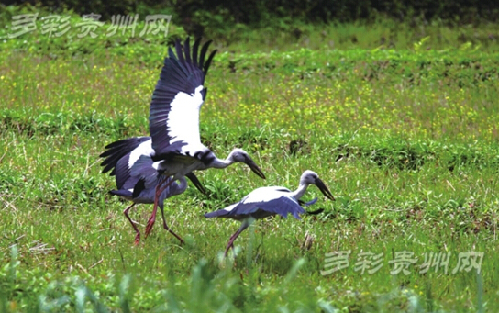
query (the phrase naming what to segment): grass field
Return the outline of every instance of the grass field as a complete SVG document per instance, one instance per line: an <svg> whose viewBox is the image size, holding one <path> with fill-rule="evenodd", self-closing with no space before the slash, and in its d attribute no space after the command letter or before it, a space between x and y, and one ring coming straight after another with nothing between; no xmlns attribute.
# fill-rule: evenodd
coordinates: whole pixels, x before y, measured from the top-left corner
<svg viewBox="0 0 499 313"><path fill-rule="evenodd" d="M114 178L101 173L99 153L113 140L148 134L149 101L167 48L166 43L152 40L100 48L98 37L93 50L83 52L80 46L66 48L67 42L50 41L41 34L4 42L0 60L0 203L0 247L3 263L0 269L0 312L183 312L493 312L499 309L499 262L496 229L498 219L497 174L499 163L499 93L497 40L460 42L461 29L447 29L442 41L405 27L392 39L397 50L387 50L378 44L384 32L372 33L367 42L369 28L328 27L332 39L357 37L343 46L330 47L331 41L322 41L323 31L311 32L308 38L311 50L304 40L276 39L275 50L269 37L253 38L257 33L248 33L248 39L212 45L219 50L207 78L208 95L201 113L201 139L222 158L235 146L249 151L267 176L266 182L237 164L226 170L209 170L198 174L210 194L207 198L190 186L183 195L165 201L168 223L187 240L183 247L157 223L150 237L133 247L134 232L121 212L129 204L107 194L114 186ZM236 241L237 258L222 259L226 241L240 224L227 220L205 220L202 214L236 202L252 190L263 185L280 185L295 189L303 170L315 170L338 200L329 201L312 185L304 198L320 197L313 209L325 208L322 214L300 220L275 218L258 221ZM143 232L153 206L141 205L131 213ZM331 259L338 252L350 252L341 264ZM493 26L474 33L497 32ZM91 43L88 38L73 44ZM463 258L470 251L471 259Z"/></svg>

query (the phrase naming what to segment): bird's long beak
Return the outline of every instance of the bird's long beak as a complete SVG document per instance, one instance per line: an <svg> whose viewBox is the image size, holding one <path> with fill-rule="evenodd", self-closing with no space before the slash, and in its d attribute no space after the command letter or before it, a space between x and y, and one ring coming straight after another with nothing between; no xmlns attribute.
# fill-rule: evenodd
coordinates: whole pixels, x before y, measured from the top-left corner
<svg viewBox="0 0 499 313"><path fill-rule="evenodd" d="M328 189L326 185L318 178L317 178L315 183L316 185L319 189L325 196L331 200L335 201L335 199L334 197Z"/></svg>
<svg viewBox="0 0 499 313"><path fill-rule="evenodd" d="M263 179L266 179L265 175L263 173L260 168L254 161L249 158L246 158L246 162L244 162L248 165L252 172L253 172L259 176Z"/></svg>
<svg viewBox="0 0 499 313"><path fill-rule="evenodd" d="M185 175L185 176L189 178L194 185L202 194L206 196L206 191L204 187L195 175L194 173L189 173Z"/></svg>

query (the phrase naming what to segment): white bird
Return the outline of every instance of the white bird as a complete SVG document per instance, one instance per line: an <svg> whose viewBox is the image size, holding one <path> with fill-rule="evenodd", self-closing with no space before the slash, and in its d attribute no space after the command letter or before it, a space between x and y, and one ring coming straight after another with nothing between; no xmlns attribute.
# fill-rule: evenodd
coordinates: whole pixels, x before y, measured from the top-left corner
<svg viewBox="0 0 499 313"><path fill-rule="evenodd" d="M314 204L317 199L305 203L299 199L304 195L309 184L315 184L324 195L331 200L336 200L326 186L315 172L307 170L301 176L298 188L293 192L287 188L279 186L275 186L261 187L254 190L248 195L244 197L237 203L216 211L205 214L205 218L230 218L241 221L241 226L230 238L227 245L225 255L227 255L229 249L233 247L233 243L242 231L248 228L255 219L260 219L276 215L280 215L285 218L291 213L295 218L300 219L299 215L306 212L300 204L308 206Z"/></svg>
<svg viewBox="0 0 499 313"><path fill-rule="evenodd" d="M153 204L155 199L155 185L150 186L140 185L146 182L139 178L145 175L150 175L148 181L153 182L156 176L156 183L159 183L159 175L157 171L157 164L150 159L151 147L151 142L150 137L134 137L123 140L119 140L107 145L104 152L100 156L106 159L100 164L104 166L103 173L111 171L110 176L116 175L116 185L117 189L110 191L110 194L122 197L133 202L133 204L127 207L123 212L136 232L135 244L138 244L140 240L140 233L134 222L128 215L129 210L137 204ZM166 198L182 194L187 189L187 180L182 176L179 183L173 183L162 191L158 201L161 211L163 222L163 228L167 230L178 239L183 242L182 238L175 233L167 226L163 209L163 203ZM205 189L193 173L185 174L203 194L206 194ZM170 183L170 177L164 184ZM139 162L140 156L144 157Z"/></svg>
<svg viewBox="0 0 499 313"><path fill-rule="evenodd" d="M210 64L217 50L213 50L205 62L206 53L211 40L206 42L201 49L199 57L198 53L200 38L194 42L192 57L188 37L182 45L178 39L175 44L176 55L169 49L162 68L159 80L153 93L150 105L150 131L152 151L149 155L153 162L158 162L157 170L165 180L172 175L174 179L165 184L161 183L156 184L155 202L151 218L146 229L146 238L149 233L156 216L158 202L162 189L166 188L174 181L179 179L189 173L210 168L225 168L235 162L245 162L252 171L264 179L266 178L255 162L250 158L248 153L240 149L232 150L226 160L217 158L214 152L201 143L199 129L199 119L200 109L205 100L207 89L204 85L207 72ZM147 176L140 178L147 180ZM152 185L151 181L145 184Z"/></svg>

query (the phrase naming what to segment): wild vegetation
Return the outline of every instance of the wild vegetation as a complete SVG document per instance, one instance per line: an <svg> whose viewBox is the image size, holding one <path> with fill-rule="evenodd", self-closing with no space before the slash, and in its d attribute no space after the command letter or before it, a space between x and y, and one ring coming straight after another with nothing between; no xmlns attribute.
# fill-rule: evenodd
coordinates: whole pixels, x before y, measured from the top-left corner
<svg viewBox="0 0 499 313"><path fill-rule="evenodd" d="M207 198L190 186L183 195L166 200L167 219L187 243L182 246L157 224L150 237L133 247L134 232L121 212L129 204L107 194L114 186L114 178L101 173L99 153L113 140L148 134L149 101L171 38L187 36L183 29L171 24L168 38L152 34L136 39L127 32L108 37L98 30L95 38L70 36L50 37L38 30L0 44L0 202L0 248L3 264L0 268L0 312L147 312L300 312L474 312L497 311L499 283L496 230L499 199L496 194L499 157L498 71L497 26L477 29L413 27L388 21L368 27L353 23L324 27L305 26L300 36L268 29L246 30L213 42L219 51L207 76L208 97L201 113L201 139L222 158L235 146L248 150L268 177L265 183L240 165L222 171L208 170L198 175L210 193ZM258 222L236 241L237 257L222 258L228 237L239 227L237 221L205 220L202 214L231 204L261 185L282 185L294 189L302 172L307 169L317 172L338 200L327 201L316 188L310 187L305 199L320 198L312 209L325 208L319 216L304 216L302 220L274 218ZM143 230L153 206L142 205L130 213ZM350 251L345 268L334 271L331 253ZM465 264L459 253L483 253L483 259L472 257L480 271ZM381 259L381 269L360 267L371 253ZM437 253L440 262L429 262L430 253ZM0 37L6 38L10 29L2 29Z"/></svg>

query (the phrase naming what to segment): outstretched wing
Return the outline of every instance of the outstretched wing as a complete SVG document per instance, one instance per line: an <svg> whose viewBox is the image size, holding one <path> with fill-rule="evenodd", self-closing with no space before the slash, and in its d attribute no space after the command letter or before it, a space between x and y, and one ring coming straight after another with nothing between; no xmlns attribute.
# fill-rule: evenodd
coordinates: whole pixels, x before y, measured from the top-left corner
<svg viewBox="0 0 499 313"><path fill-rule="evenodd" d="M182 46L179 39L175 44L176 56L170 47L168 55L165 59L160 78L153 93L150 105L150 133L152 140L152 147L154 151L151 155L153 161L165 160L171 158L171 154L181 154L194 157L195 152L208 150L200 141L199 126L199 113L205 99L206 89L204 85L206 72L217 50L212 51L207 60L205 60L207 49L212 40L205 42L198 57L198 51L200 39L196 40L193 47L192 58L189 43L188 37Z"/></svg>
<svg viewBox="0 0 499 313"><path fill-rule="evenodd" d="M305 213L305 210L292 198L284 195L268 201L253 202L247 197L244 198L238 203L217 211L205 214L206 218L220 217L221 218L231 218L238 219L250 217L257 218L262 218L274 215L279 215L286 218L288 214L292 214L295 218L300 219L299 214Z"/></svg>
<svg viewBox="0 0 499 313"><path fill-rule="evenodd" d="M116 170L117 162L130 152L138 148L140 144L145 141L150 140L150 137L135 137L113 142L105 146L105 151L98 156L106 158L101 164L101 166L104 166L103 173L107 173L111 170L113 171L109 174L112 176L116 174Z"/></svg>

